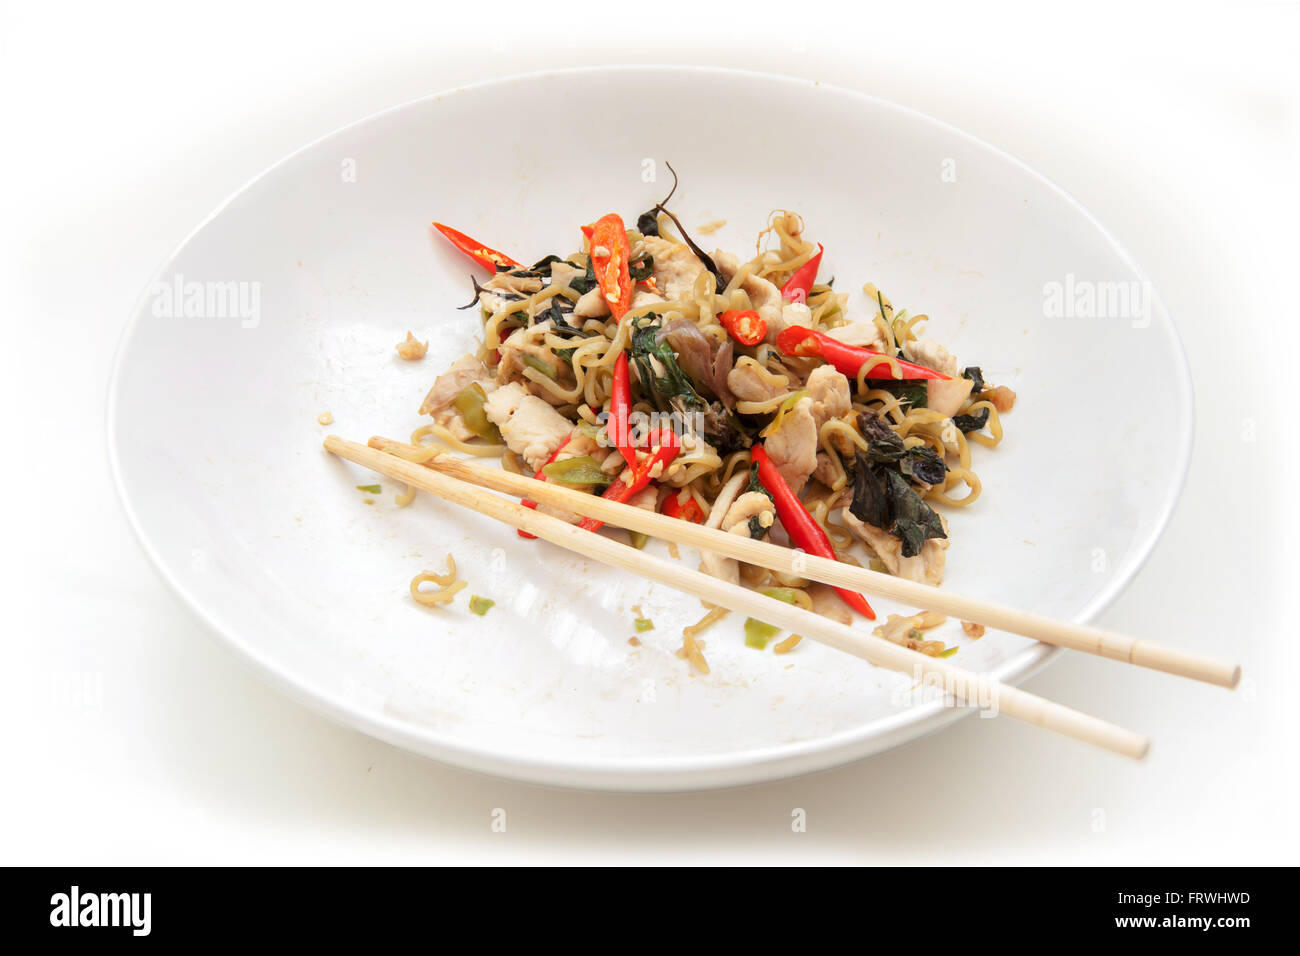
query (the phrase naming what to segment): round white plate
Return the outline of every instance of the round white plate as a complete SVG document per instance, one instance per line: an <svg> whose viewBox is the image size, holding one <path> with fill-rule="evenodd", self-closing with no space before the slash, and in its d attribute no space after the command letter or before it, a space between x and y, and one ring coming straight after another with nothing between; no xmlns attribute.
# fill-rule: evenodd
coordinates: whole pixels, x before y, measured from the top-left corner
<svg viewBox="0 0 1300 956"><path fill-rule="evenodd" d="M128 515L163 576L204 621L279 686L329 716L402 747L464 767L540 783L608 789L671 790L737 785L821 769L871 754L934 729L960 713L908 693L912 680L807 643L783 658L743 647L737 615L705 635L712 674L695 676L676 655L683 627L703 614L696 600L598 566L432 499L397 508L391 481L371 505L355 487L377 479L321 451L324 434L405 436L419 421L415 410L435 375L476 340L477 313L455 311L470 298L467 263L429 231L435 217L526 261L578 246L578 226L612 210L632 219L668 191L667 159L682 177L672 205L688 229L718 218L727 222L707 243L746 253L774 207L798 210L827 251L824 268L865 312L861 284L874 280L899 307L931 315L930 335L1020 394L1000 449L974 449L985 492L975 507L953 511L946 587L1084 621L1113 601L1148 554L1174 506L1191 451L1192 407L1189 377L1174 326L1137 267L1099 223L1053 184L991 146L906 108L803 80L711 69L628 67L510 78L428 97L373 116L301 149L239 192L185 242L146 290L119 352L108 408L112 462ZM952 621L939 636L961 646L955 662L1012 682L1045 662L1051 649L1001 633L970 642ZM487 616L415 606L406 592L410 578L451 551L474 592L497 601ZM409 328L432 345L423 363L401 362L393 348ZM656 625L631 647L635 603Z"/></svg>

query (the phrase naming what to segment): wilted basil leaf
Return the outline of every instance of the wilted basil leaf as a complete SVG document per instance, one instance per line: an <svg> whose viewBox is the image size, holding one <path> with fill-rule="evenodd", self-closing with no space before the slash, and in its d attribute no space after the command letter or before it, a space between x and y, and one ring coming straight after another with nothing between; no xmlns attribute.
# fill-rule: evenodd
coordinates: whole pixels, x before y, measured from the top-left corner
<svg viewBox="0 0 1300 956"><path fill-rule="evenodd" d="M900 540L902 557L911 557L919 554L927 539L946 537L940 518L925 502L902 474L885 464L872 464L866 454L859 453L855 461L853 498L849 507L850 513L865 523L886 531ZM908 456L915 461L921 461L924 456Z"/></svg>
<svg viewBox="0 0 1300 956"><path fill-rule="evenodd" d="M724 456L736 451L751 447L753 443L752 433L743 425L738 417L717 400L708 403L704 409L702 435L706 441L716 449L720 455Z"/></svg>
<svg viewBox="0 0 1300 956"><path fill-rule="evenodd" d="M652 256L647 255L638 263L629 263L629 272L630 278L634 281L643 281L650 278L653 274L654 268L654 261Z"/></svg>
<svg viewBox="0 0 1300 956"><path fill-rule="evenodd" d="M581 329L569 324L559 306L559 297L552 298L550 308L539 318L548 319L552 322L554 332L562 337L570 338L584 334Z"/></svg>
<svg viewBox="0 0 1300 956"><path fill-rule="evenodd" d="M886 485L882 475L883 469L875 469L864 454L859 453L855 459L853 496L849 507L850 513L865 523L884 530L889 529L892 524L892 511L888 498Z"/></svg>
<svg viewBox="0 0 1300 956"><path fill-rule="evenodd" d="M931 447L921 445L910 448L899 462L899 469L901 474L912 479L931 486L939 485L944 482L948 470L945 462Z"/></svg>
<svg viewBox="0 0 1300 956"><path fill-rule="evenodd" d="M566 261L561 257L554 254L549 254L530 267L529 272L538 275L550 276L551 272L551 266L556 262Z"/></svg>
<svg viewBox="0 0 1300 956"><path fill-rule="evenodd" d="M896 435L883 417L873 414L860 413L858 417L859 432L869 441L888 439Z"/></svg>
<svg viewBox="0 0 1300 956"><path fill-rule="evenodd" d="M979 410L978 414L970 415L957 415L952 418L954 425L964 433L981 430L986 424L989 417L989 410L986 406Z"/></svg>
<svg viewBox="0 0 1300 956"><path fill-rule="evenodd" d="M569 287L574 291L581 295L586 293L597 286L597 282L591 260L588 258L584 275L573 277L569 282Z"/></svg>
<svg viewBox="0 0 1300 956"><path fill-rule="evenodd" d="M919 408L926 408L928 400L928 391L924 381L917 382L913 381L902 382L888 379L869 379L871 388L883 390L900 399L904 410L912 407Z"/></svg>
<svg viewBox="0 0 1300 956"><path fill-rule="evenodd" d="M658 337L661 327L658 314L650 313L645 322L632 334L629 355L636 367L638 380L643 394L652 401L658 411L664 412L683 409L702 410L707 406L690 379L678 365L673 349L666 341L660 341ZM662 375L656 372L655 361L664 371Z"/></svg>
<svg viewBox="0 0 1300 956"><path fill-rule="evenodd" d="M902 541L902 557L911 557L919 554L926 540L930 538L946 538L939 516L922 500L914 488L898 473L886 472L887 489L894 512L895 523L889 532Z"/></svg>

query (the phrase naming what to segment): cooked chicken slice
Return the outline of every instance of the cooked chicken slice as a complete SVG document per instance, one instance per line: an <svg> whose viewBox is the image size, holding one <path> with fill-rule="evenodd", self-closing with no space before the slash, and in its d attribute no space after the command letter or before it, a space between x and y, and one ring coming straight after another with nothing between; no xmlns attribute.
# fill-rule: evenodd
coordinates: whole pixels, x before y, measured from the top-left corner
<svg viewBox="0 0 1300 956"><path fill-rule="evenodd" d="M750 527L750 520L757 517L761 528L770 528L775 519L775 508L773 502L766 494L755 491L741 494L727 510L720 527L729 533L734 533L753 538Z"/></svg>
<svg viewBox="0 0 1300 956"><path fill-rule="evenodd" d="M754 402L767 401L788 391L789 381L788 377L770 371L751 358L743 356L727 374L727 386L739 400Z"/></svg>
<svg viewBox="0 0 1300 956"><path fill-rule="evenodd" d="M909 580L938 586L942 583L949 540L945 538L931 538L926 541L919 554L909 557L901 557L902 541L885 531L862 522L846 507L841 509L841 517L845 525L865 542L882 562L889 573ZM946 534L947 530L947 520L940 515L940 520Z"/></svg>
<svg viewBox="0 0 1300 956"><path fill-rule="evenodd" d="M463 442L480 437L469 429L459 411L453 406L447 406L432 414L432 418L435 423L445 428L456 439Z"/></svg>
<svg viewBox="0 0 1300 956"><path fill-rule="evenodd" d="M498 388L488 395L485 412L489 420L497 425L509 448L523 457L534 471L541 467L570 434L572 424L542 399L530 394L516 381Z"/></svg>
<svg viewBox="0 0 1300 956"><path fill-rule="evenodd" d="M572 433L571 438L557 457L557 461L570 458L588 456L601 461L613 450L602 445L600 440L576 429Z"/></svg>
<svg viewBox="0 0 1300 956"><path fill-rule="evenodd" d="M482 286L479 296L480 304L487 309L489 313L494 313L506 307L512 302L540 291L543 287L541 278L516 276L508 273L499 273Z"/></svg>
<svg viewBox="0 0 1300 956"><path fill-rule="evenodd" d="M633 507L641 508L653 512L657 510L659 488L655 485L651 485L629 498L626 503Z"/></svg>
<svg viewBox="0 0 1300 956"><path fill-rule="evenodd" d="M658 236L646 236L642 242L645 251L653 257L655 283L664 299L671 301L690 297L697 277L706 270L704 265L685 244L671 241Z"/></svg>
<svg viewBox="0 0 1300 956"><path fill-rule="evenodd" d="M631 308L634 309L647 305L666 301L663 296L647 289L635 289L631 301Z"/></svg>
<svg viewBox="0 0 1300 956"><path fill-rule="evenodd" d="M509 381L525 364L525 358L530 355L550 366L555 366L556 358L550 347L545 344L544 337L552 328L552 323L549 319L531 326L517 328L501 343L499 351L501 356L497 371L497 381Z"/></svg>
<svg viewBox="0 0 1300 956"><path fill-rule="evenodd" d="M813 400L805 396L787 411L779 427L768 433L764 445L769 457L793 492L798 493L803 487L816 468L816 454L818 447L818 429L812 413Z"/></svg>
<svg viewBox="0 0 1300 956"><path fill-rule="evenodd" d="M782 325L782 309L784 302L779 289L769 280L753 275L748 275L739 287L747 293L753 307L768 324L769 332L774 325ZM741 267L739 259L733 254L717 249L711 256L722 275L729 280L734 277Z"/></svg>
<svg viewBox="0 0 1300 956"><path fill-rule="evenodd" d="M619 476L625 469L627 464L621 452L616 449L604 449L606 453L606 457L602 460L601 470L608 475Z"/></svg>
<svg viewBox="0 0 1300 956"><path fill-rule="evenodd" d="M853 624L854 618L849 606L839 597L832 587L819 583L813 583L804 588L810 596L812 603L812 610L816 613L843 624L849 625Z"/></svg>
<svg viewBox="0 0 1300 956"><path fill-rule="evenodd" d="M774 343L782 331L791 326L812 327L812 315L811 310L804 302L787 302L782 305L779 316L768 320L768 330L764 340L769 343Z"/></svg>
<svg viewBox="0 0 1300 956"><path fill-rule="evenodd" d="M599 287L594 287L581 296L575 304L573 314L580 318L598 318L610 316L609 304Z"/></svg>
<svg viewBox="0 0 1300 956"><path fill-rule="evenodd" d="M969 396L973 385L972 379L951 377L943 380L933 379L927 380L927 407L941 415L950 418L955 415Z"/></svg>
<svg viewBox="0 0 1300 956"><path fill-rule="evenodd" d="M572 281L585 275L585 269L562 260L551 263L551 285L557 285L571 286Z"/></svg>
<svg viewBox="0 0 1300 956"><path fill-rule="evenodd" d="M713 504L708 518L705 523L706 527L717 529L722 527L727 513L749 479L749 471L739 471L723 486ZM734 584L739 582L739 562L734 559L722 556L708 550L700 550L701 570L710 575Z"/></svg>
<svg viewBox="0 0 1300 956"><path fill-rule="evenodd" d="M869 349L873 351L883 351L886 345L884 335L875 321L853 321L844 325L826 330L825 334L845 344Z"/></svg>
<svg viewBox="0 0 1300 956"><path fill-rule="evenodd" d="M906 354L913 362L935 370L951 377L956 377L958 373L958 366L956 357L941 345L927 339L919 339L908 343L905 347Z"/></svg>
<svg viewBox="0 0 1300 956"><path fill-rule="evenodd" d="M921 578L925 583L937 586L942 583L946 565L946 552L951 544L948 538L930 538L924 544L921 553L913 558L901 559L905 562L919 560L921 564ZM915 568L910 568L909 573L915 573Z"/></svg>
<svg viewBox="0 0 1300 956"><path fill-rule="evenodd" d="M809 306L802 302L787 302L782 307L782 324L786 327L794 325L805 327L812 327L812 312Z"/></svg>
<svg viewBox="0 0 1300 956"><path fill-rule="evenodd" d="M828 420L841 418L852 410L852 403L850 385L847 377L829 365L822 365L813 370L806 381L805 386L812 401L812 414L818 428Z"/></svg>
<svg viewBox="0 0 1300 956"><path fill-rule="evenodd" d="M538 503L536 510L541 513L557 518L570 524L576 524L580 522L584 516L554 506Z"/></svg>
<svg viewBox="0 0 1300 956"><path fill-rule="evenodd" d="M828 488L832 488L835 482L840 476L840 472L835 466L830 456L825 451L818 451L816 458L817 464L813 474L813 478Z"/></svg>
<svg viewBox="0 0 1300 956"><path fill-rule="evenodd" d="M419 409L420 414L433 414L449 406L462 391L471 384L477 382L488 394L497 387L492 374L473 354L466 354L459 359L445 372L439 376L423 400Z"/></svg>

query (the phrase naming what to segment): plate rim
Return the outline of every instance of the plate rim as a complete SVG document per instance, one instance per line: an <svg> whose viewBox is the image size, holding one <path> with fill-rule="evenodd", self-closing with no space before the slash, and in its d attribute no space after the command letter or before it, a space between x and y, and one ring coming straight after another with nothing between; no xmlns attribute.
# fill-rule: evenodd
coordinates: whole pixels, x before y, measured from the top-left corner
<svg viewBox="0 0 1300 956"><path fill-rule="evenodd" d="M145 283L117 340L107 388L104 424L108 462L117 496L134 535L160 577L191 613L263 679L285 695L333 721L403 749L463 769L528 783L584 790L638 792L686 792L744 786L794 777L846 765L933 733L972 713L968 707L946 707L939 700L904 709L868 729L852 728L821 737L739 751L671 756L539 759L525 753L461 745L453 734L423 728L332 694L278 666L206 607L169 568L151 541L134 505L122 471L119 447L119 399L123 365L152 287L203 230L263 179L319 145L395 113L478 89L585 74L646 72L733 78L821 90L882 108L947 132L1015 167L1057 195L1102 236L1122 262L1148 289L1164 320L1158 322L1175 352L1177 406L1184 414L1173 481L1164 489L1153 528L1130 552L1103 588L1070 619L1088 624L1114 603L1133 581L1163 535L1184 491L1193 452L1196 415L1193 383L1184 345L1173 317L1153 283L1122 242L1092 212L1063 187L1015 155L955 125L908 106L864 91L794 75L726 67L682 64L608 64L530 71L495 77L410 98L333 129L291 151L244 182L199 221L164 258ZM989 676L1014 686L1032 677L1064 652L1059 648L1037 643L1006 659Z"/></svg>

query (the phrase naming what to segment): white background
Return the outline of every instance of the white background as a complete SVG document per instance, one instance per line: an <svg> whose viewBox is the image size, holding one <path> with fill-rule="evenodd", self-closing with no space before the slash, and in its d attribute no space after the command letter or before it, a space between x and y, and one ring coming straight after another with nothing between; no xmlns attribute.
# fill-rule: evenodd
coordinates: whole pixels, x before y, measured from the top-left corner
<svg viewBox="0 0 1300 956"><path fill-rule="evenodd" d="M410 10L357 1L287 7L230 1L188 14L176 3L60 6L3 2L0 29L0 314L3 318L3 656L0 660L0 862L60 864L207 862L580 862L1171 863L1296 862L1296 636L1293 620L1295 507L1286 473L1293 463L1300 154L1295 4L1006 6L747 4L725 13L700 3L414 4ZM1149 733L1157 743L1146 763L1133 764L1006 720L975 720L849 768L748 790L662 797L612 796L536 789L441 767L330 724L273 693L184 612L147 563L122 518L107 470L103 436L104 398L112 353L135 299L155 268L216 204L283 154L347 122L416 96L504 73L605 62L707 63L802 75L879 94L956 124L1018 155L1072 192L1120 237L1152 277L1179 325L1197 385L1197 446L1183 502L1148 565L1101 624L1241 659L1248 677L1236 694L1072 655L1028 683L1028 689ZM1099 369L1096 382L1068 387L1124 389ZM807 811L807 833L791 832L792 809ZM493 809L507 810L507 832L490 831Z"/></svg>

